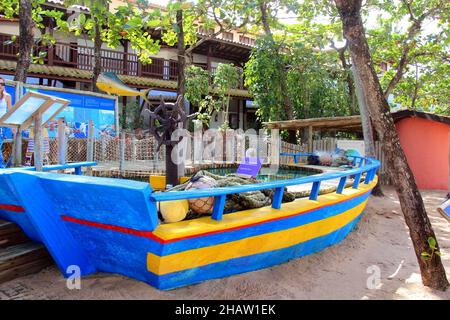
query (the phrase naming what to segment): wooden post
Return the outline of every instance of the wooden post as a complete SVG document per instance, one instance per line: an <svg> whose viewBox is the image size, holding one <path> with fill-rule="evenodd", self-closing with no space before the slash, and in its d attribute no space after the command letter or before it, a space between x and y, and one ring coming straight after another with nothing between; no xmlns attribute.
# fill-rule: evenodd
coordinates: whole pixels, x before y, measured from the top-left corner
<svg viewBox="0 0 450 320"><path fill-rule="evenodd" d="M137 159L137 140L135 136L132 137L131 153L131 157L132 161L136 161Z"/></svg>
<svg viewBox="0 0 450 320"><path fill-rule="evenodd" d="M119 97L115 97L115 105L114 109L115 115L115 127L116 135L118 136L120 133L119 113Z"/></svg>
<svg viewBox="0 0 450 320"><path fill-rule="evenodd" d="M22 164L22 137L20 128L17 128L17 130L14 136L14 147L13 154L14 156L13 163L15 167L20 167Z"/></svg>
<svg viewBox="0 0 450 320"><path fill-rule="evenodd" d="M195 120L193 121L194 125L194 132L193 137L194 135L193 147L194 151L193 158L193 165L201 164L203 160L203 152L202 145L203 147L202 140L202 131L203 125L201 121L199 120Z"/></svg>
<svg viewBox="0 0 450 320"><path fill-rule="evenodd" d="M125 75L128 75L128 40L124 40L123 47L124 48L123 55L123 71Z"/></svg>
<svg viewBox="0 0 450 320"><path fill-rule="evenodd" d="M42 161L42 128L41 124L42 120L42 115L41 113L37 113L34 117L34 129L33 127L34 133L34 165L36 169L36 171L42 171L43 162Z"/></svg>
<svg viewBox="0 0 450 320"><path fill-rule="evenodd" d="M47 58L48 60L47 64L50 66L52 66L54 63L54 46L52 45L50 45L46 48L48 48L48 54Z"/></svg>
<svg viewBox="0 0 450 320"><path fill-rule="evenodd" d="M121 173L123 173L125 169L124 167L125 163L125 133L122 132L120 135L119 144L120 156L119 165L119 169Z"/></svg>
<svg viewBox="0 0 450 320"><path fill-rule="evenodd" d="M312 153L313 151L313 128L310 124L310 126L308 126L308 152Z"/></svg>
<svg viewBox="0 0 450 320"><path fill-rule="evenodd" d="M89 120L88 129L87 151L87 161L94 161L94 130L95 130L94 126L94 122L91 120ZM92 166L88 166L87 169L87 175L92 175Z"/></svg>
<svg viewBox="0 0 450 320"><path fill-rule="evenodd" d="M105 142L106 137L104 136L102 136L101 139L101 155L100 159L103 161L106 161L107 160L106 153L106 140Z"/></svg>
<svg viewBox="0 0 450 320"><path fill-rule="evenodd" d="M65 132L65 120L62 116L61 118L58 118L57 123L58 126L57 131L58 152L58 163L61 164L65 164L67 160L67 144Z"/></svg>

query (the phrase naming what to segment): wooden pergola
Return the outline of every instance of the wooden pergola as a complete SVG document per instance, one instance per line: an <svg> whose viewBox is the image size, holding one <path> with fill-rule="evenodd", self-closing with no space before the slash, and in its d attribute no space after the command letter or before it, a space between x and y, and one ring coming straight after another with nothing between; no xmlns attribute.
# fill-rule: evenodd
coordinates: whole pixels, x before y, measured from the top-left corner
<svg viewBox="0 0 450 320"><path fill-rule="evenodd" d="M358 114L354 116L332 117L300 119L280 121L264 122L263 126L269 129L296 130L307 130L308 142L309 149L312 145L313 131L333 131L362 132L361 118Z"/></svg>

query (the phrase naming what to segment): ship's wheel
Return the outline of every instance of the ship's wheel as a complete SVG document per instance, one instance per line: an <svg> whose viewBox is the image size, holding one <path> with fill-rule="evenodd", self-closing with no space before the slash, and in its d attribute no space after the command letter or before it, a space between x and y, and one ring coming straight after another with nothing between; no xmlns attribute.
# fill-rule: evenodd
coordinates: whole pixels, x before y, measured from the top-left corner
<svg viewBox="0 0 450 320"><path fill-rule="evenodd" d="M159 150L162 145L173 146L177 144L181 141L181 137L178 141L171 140L171 133L177 129L179 123L184 123L188 118L184 109L183 96L179 95L175 103L166 103L162 97L160 97L160 103L153 111L150 109L146 109L149 113L150 117L149 124L149 132L154 136L158 143L157 150Z"/></svg>

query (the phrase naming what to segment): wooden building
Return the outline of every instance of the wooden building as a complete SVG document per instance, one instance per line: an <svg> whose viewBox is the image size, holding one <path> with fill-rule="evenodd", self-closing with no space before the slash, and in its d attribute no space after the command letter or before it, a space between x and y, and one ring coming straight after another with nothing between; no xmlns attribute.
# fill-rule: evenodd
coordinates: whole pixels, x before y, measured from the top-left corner
<svg viewBox="0 0 450 320"><path fill-rule="evenodd" d="M392 113L392 114L399 137L401 145L406 155L410 167L415 177L417 185L421 189L427 189L450 190L450 117L438 115L426 112L410 110L400 110ZM346 117L317 118L270 122L264 123L264 126L270 129L299 130L303 130L307 139L308 151L312 152L313 140L313 136L315 132L323 132L330 131L335 132L344 131L358 133L362 133L361 121L360 116L350 116Z"/></svg>
<svg viewBox="0 0 450 320"><path fill-rule="evenodd" d="M37 64L32 64L29 70L27 83L84 90L88 90L92 76L94 53L93 42L70 34L52 32L56 42L53 46L40 46L38 42L33 50L47 53L43 65ZM108 48L104 43L101 52L102 70L114 72L127 84L136 88L155 88L158 94L172 95L176 92L178 68L176 47L171 47L163 44L159 53L152 58L153 63L145 65L140 62L136 53L127 42L122 42L121 46L115 49ZM213 75L218 63L231 63L242 68L249 58L250 52L254 43L254 39L245 34L237 32L226 32L213 39L207 40L193 50L193 63L209 71ZM11 79L15 71L18 49L18 42L7 44L11 37L19 35L18 19L5 19L0 16L0 76ZM256 126L255 108L251 102L251 96L244 86L243 81L237 89L232 90L228 123L233 128L240 128L245 129ZM53 9L66 10L62 0L47 0L45 6ZM223 120L223 113L213 115L211 126L216 128ZM54 27L50 20L44 20L48 32ZM156 39L161 39L160 31L152 31L152 36ZM41 31L35 28L34 32L36 40L40 38ZM120 104L130 103L130 98L126 99L122 98ZM113 0L111 7L115 7L121 1ZM199 30L198 37L204 36L204 30ZM78 10L86 11L86 8L77 6Z"/></svg>

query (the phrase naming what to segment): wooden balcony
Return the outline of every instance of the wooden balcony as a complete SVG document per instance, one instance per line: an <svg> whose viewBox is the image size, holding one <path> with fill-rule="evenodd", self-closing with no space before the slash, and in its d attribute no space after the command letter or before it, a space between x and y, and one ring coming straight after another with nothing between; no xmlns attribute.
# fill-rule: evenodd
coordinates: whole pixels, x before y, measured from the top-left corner
<svg viewBox="0 0 450 320"><path fill-rule="evenodd" d="M178 61L156 58L152 58L152 64L142 64L139 60L137 54L123 52L107 49L101 49L101 59L102 71L112 72L122 75L137 76L176 81L178 73ZM47 52L44 59L44 64L50 66L58 66L83 70L92 71L94 63L94 48L74 43L65 43L57 42L51 46L41 46L37 44L33 47L33 52L36 57L41 52ZM17 60L19 49L18 41L6 45L6 41L11 40L11 35L0 33L0 59L7 60ZM211 75L214 76L215 68L210 68ZM239 89L244 89L243 80L239 86ZM203 64L199 64L203 69L207 70L207 66Z"/></svg>
<svg viewBox="0 0 450 320"><path fill-rule="evenodd" d="M178 68L178 62L176 61L157 58L152 58L152 63L144 65L139 60L137 54L129 53L106 49L101 49L101 59L102 71L108 71L124 75L148 77L169 80L177 80ZM82 70L93 70L94 58L94 50L92 47L69 43L64 43L58 42L51 46L43 46L35 45L33 49L35 56L42 52L46 52L47 54L44 59L45 64L51 66L59 66L72 68L76 68ZM17 55L19 51L19 45L17 41L10 44L5 44L6 41L11 40L11 35L3 34L0 33L0 59L11 60L17 60Z"/></svg>

